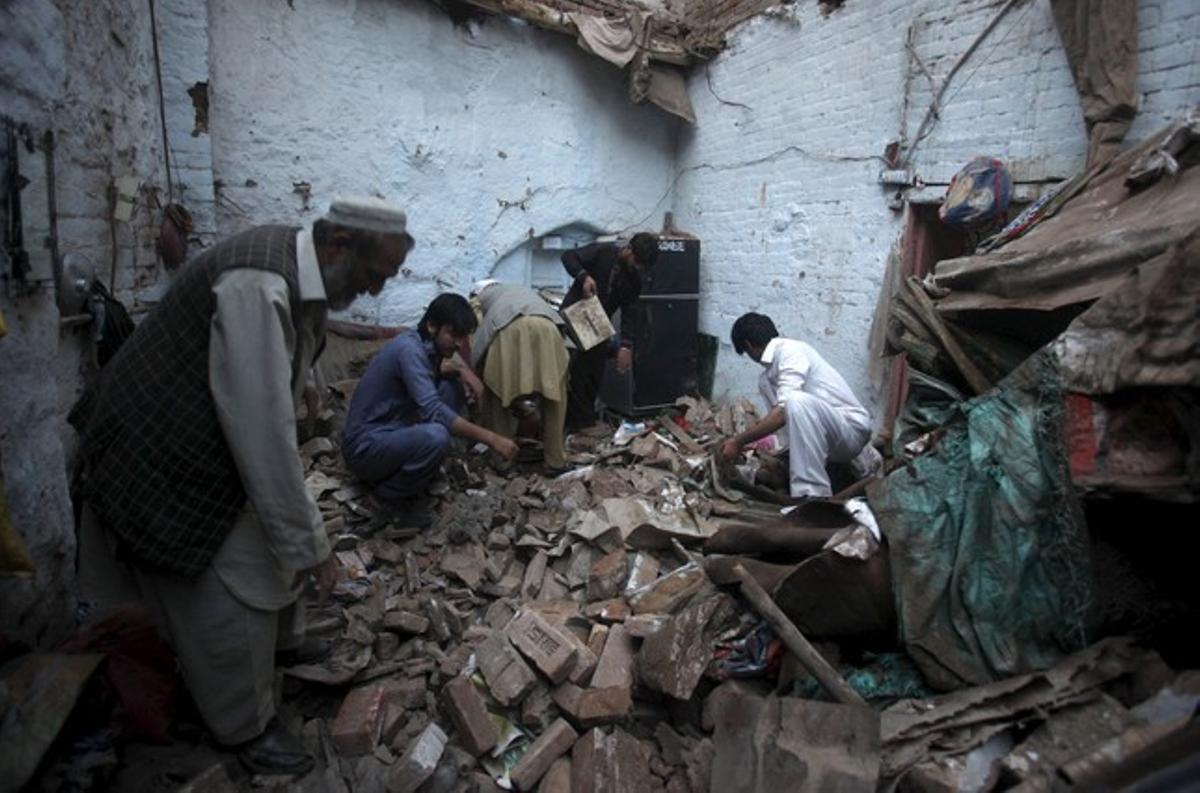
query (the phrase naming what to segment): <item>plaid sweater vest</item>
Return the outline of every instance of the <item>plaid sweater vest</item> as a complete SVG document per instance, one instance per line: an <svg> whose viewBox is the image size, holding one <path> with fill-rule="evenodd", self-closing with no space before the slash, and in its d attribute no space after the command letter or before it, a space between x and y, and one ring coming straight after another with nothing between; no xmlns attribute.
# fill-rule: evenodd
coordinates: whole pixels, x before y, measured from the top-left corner
<svg viewBox="0 0 1200 793"><path fill-rule="evenodd" d="M294 323L300 319L295 227L266 226L252 229L221 242L186 265L163 298L105 368L85 418L81 451L84 472L82 493L105 526L115 533L124 551L140 564L193 577L207 568L247 499L217 416L208 378L210 330L215 307L212 287L224 271L252 267L281 274L287 282Z"/></svg>

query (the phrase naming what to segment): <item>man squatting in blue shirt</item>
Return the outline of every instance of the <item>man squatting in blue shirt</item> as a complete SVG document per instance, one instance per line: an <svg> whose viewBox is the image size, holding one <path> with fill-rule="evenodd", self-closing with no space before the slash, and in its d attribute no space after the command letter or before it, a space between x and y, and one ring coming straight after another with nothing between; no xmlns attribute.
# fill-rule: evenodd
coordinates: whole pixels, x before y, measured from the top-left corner
<svg viewBox="0 0 1200 793"><path fill-rule="evenodd" d="M403 332L387 344L372 361L354 393L344 427L342 450L349 470L370 486L376 499L405 518L405 524L424 528L433 520L427 501L421 498L424 487L435 477L448 451L452 435L485 444L505 459L513 458L519 449L513 441L461 417L465 386L478 398L483 386L468 366L451 356L478 326L477 317L464 296L444 292L430 303L416 329Z"/></svg>

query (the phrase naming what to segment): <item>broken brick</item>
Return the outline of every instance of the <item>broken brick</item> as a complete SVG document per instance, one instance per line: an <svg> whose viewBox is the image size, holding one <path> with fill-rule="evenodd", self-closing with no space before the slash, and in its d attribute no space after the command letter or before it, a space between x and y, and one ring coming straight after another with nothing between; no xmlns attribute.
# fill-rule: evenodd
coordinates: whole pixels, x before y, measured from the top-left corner
<svg viewBox="0 0 1200 793"><path fill-rule="evenodd" d="M629 572L624 586L623 593L628 594L653 582L657 579L660 568L658 561L647 553L637 553L629 563Z"/></svg>
<svg viewBox="0 0 1200 793"><path fill-rule="evenodd" d="M384 617L383 626L384 630L411 635L419 635L424 633L429 627L430 622L427 618L408 611L401 610L386 613Z"/></svg>
<svg viewBox="0 0 1200 793"><path fill-rule="evenodd" d="M597 688L618 687L632 688L634 680L635 652L632 639L621 625L613 625L610 630L604 647L589 685Z"/></svg>
<svg viewBox="0 0 1200 793"><path fill-rule="evenodd" d="M539 594L548 561L548 556L544 551L538 550L526 568L519 593L527 600L536 598Z"/></svg>
<svg viewBox="0 0 1200 793"><path fill-rule="evenodd" d="M572 753L572 793L605 793L610 790L625 793L647 793L651 787L648 757L649 752L647 746L618 728L607 737L596 728L586 733L575 743Z"/></svg>
<svg viewBox="0 0 1200 793"><path fill-rule="evenodd" d="M626 578L626 553L623 547L619 547L594 562L590 568L586 591L588 601L605 600L615 598L620 594Z"/></svg>
<svg viewBox="0 0 1200 793"><path fill-rule="evenodd" d="M387 785L388 793L413 793L435 772L446 746L447 736L436 723L429 723L418 737L409 744L401 758L392 766Z"/></svg>
<svg viewBox="0 0 1200 793"><path fill-rule="evenodd" d="M549 727L559 715L549 689L543 685L537 685L522 701L520 707L520 724L536 733L540 733Z"/></svg>
<svg viewBox="0 0 1200 793"><path fill-rule="evenodd" d="M569 592L567 586L560 580L558 574L552 569L548 567L545 572L539 592L539 598L554 600L568 597Z"/></svg>
<svg viewBox="0 0 1200 793"><path fill-rule="evenodd" d="M443 571L457 578L470 588L474 589L478 587L483 577L484 564L480 554L474 551L472 545L466 548L448 553L442 558L440 566Z"/></svg>
<svg viewBox="0 0 1200 793"><path fill-rule="evenodd" d="M637 659L638 679L647 686L681 700L690 698L706 667L712 659L715 636L709 627L732 608L732 601L726 594L697 598L675 617L661 630L645 639Z"/></svg>
<svg viewBox="0 0 1200 793"><path fill-rule="evenodd" d="M571 787L572 793L603 793L608 789L603 774L606 737L599 729L591 729L584 733L574 744L571 755L572 782Z"/></svg>
<svg viewBox="0 0 1200 793"><path fill-rule="evenodd" d="M662 614L638 614L632 616L624 621L623 626L630 635L636 638L646 638L657 632L669 621L670 617Z"/></svg>
<svg viewBox="0 0 1200 793"><path fill-rule="evenodd" d="M566 720L559 718L531 744L510 772L510 778L519 791L531 791L537 783L555 761L572 747L578 735Z"/></svg>
<svg viewBox="0 0 1200 793"><path fill-rule="evenodd" d="M332 728L332 739L340 754L347 756L355 756L369 754L379 741L388 698L388 690L384 683L352 689L347 695L340 706Z"/></svg>
<svg viewBox="0 0 1200 793"><path fill-rule="evenodd" d="M396 704L408 710L419 708L424 705L427 686L424 677L415 677L392 683L388 685L388 701Z"/></svg>
<svg viewBox="0 0 1200 793"><path fill-rule="evenodd" d="M618 598L591 603L585 608L584 613L587 617L609 623L618 622L623 622L631 616L629 605L622 599Z"/></svg>
<svg viewBox="0 0 1200 793"><path fill-rule="evenodd" d="M602 652L609 632L609 627L605 625L597 624L592 626L587 644L589 651L598 658Z"/></svg>
<svg viewBox="0 0 1200 793"><path fill-rule="evenodd" d="M639 589L629 593L628 600L634 614L654 613L661 614L671 614L707 584L707 578L702 568L696 562L690 562L666 575Z"/></svg>
<svg viewBox="0 0 1200 793"><path fill-rule="evenodd" d="M459 734L459 742L476 757L495 747L499 737L496 727L487 710L483 698L468 677L458 676L449 681L442 690L448 711Z"/></svg>
<svg viewBox="0 0 1200 793"><path fill-rule="evenodd" d="M477 663L494 698L503 706L507 707L517 704L536 685L536 678L525 662L503 633L496 632L478 646L476 650Z"/></svg>
<svg viewBox="0 0 1200 793"><path fill-rule="evenodd" d="M570 640L560 631L535 612L526 610L521 612L506 628L506 633L514 645L552 682L557 684L567 679L573 669L577 653Z"/></svg>
<svg viewBox="0 0 1200 793"><path fill-rule="evenodd" d="M621 720L632 711L632 692L630 687L618 686L603 688L582 688L567 681L554 690L554 701L580 728L588 728Z"/></svg>
<svg viewBox="0 0 1200 793"><path fill-rule="evenodd" d="M602 553L608 554L624 547L624 537L620 528L616 526L612 526L593 538L592 542L600 549Z"/></svg>
<svg viewBox="0 0 1200 793"><path fill-rule="evenodd" d="M448 642L453 636L448 620L439 600L435 598L430 598L424 601L424 608L435 637L440 642Z"/></svg>
<svg viewBox="0 0 1200 793"><path fill-rule="evenodd" d="M499 580L493 583L489 582L481 585L478 591L490 597L501 598L516 597L520 592L525 571L525 567L519 561L513 560L505 569Z"/></svg>

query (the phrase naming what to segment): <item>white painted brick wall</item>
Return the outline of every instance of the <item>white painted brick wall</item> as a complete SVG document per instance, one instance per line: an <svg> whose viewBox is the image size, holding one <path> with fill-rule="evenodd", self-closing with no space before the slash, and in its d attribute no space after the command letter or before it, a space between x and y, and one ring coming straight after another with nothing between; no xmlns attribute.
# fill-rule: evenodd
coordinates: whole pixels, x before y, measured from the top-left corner
<svg viewBox="0 0 1200 793"><path fill-rule="evenodd" d="M213 163L218 187L218 226L221 234L261 221L306 222L318 216L336 193L380 194L405 206L417 244L404 273L378 299L362 298L348 313L356 319L387 324L414 322L437 291L465 289L528 238L577 221L613 231L638 223L660 224L672 171L676 120L655 108L629 104L624 74L612 65L581 53L571 39L497 17L468 32L456 27L431 3L299 1L292 10L284 3L213 0L209 3ZM292 185L303 181L313 186L308 210ZM523 202L507 209L500 202Z"/></svg>
<svg viewBox="0 0 1200 793"><path fill-rule="evenodd" d="M728 340L729 327L739 314L752 309L772 315L783 333L811 341L843 372L861 398L874 401L867 377L867 339L886 257L901 231L901 216L886 208L887 193L875 182L881 163L870 158L899 137L908 60L904 42L910 25L916 26L915 48L935 75L944 74L1000 5L994 0L882 0L870 3L852 1L825 18L814 3L800 3L744 24L730 36L731 47L690 79L690 89L700 124L682 133L677 166L681 173L673 198L678 224L703 239L701 330L721 338L715 387L718 395L753 394L757 366L734 354ZM1086 155L1085 131L1071 77L1046 0L1035 0L1010 12L952 82L941 121L917 150L915 168L928 182L947 181L971 156L987 152L1012 161L1019 179L1063 178L1077 170ZM1128 138L1137 141L1200 100L1200 5L1193 0L1139 1L1140 114ZM914 135L929 98L927 84L916 76L907 128Z"/></svg>

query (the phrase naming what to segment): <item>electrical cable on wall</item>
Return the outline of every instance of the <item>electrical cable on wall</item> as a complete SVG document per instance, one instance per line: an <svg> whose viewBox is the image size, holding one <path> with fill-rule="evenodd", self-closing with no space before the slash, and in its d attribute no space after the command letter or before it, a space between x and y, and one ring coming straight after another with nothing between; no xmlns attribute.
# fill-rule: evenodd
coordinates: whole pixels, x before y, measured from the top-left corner
<svg viewBox="0 0 1200 793"><path fill-rule="evenodd" d="M734 163L713 165L708 163L702 163L679 169L664 192L649 213L640 220L617 231L618 234L639 227L649 220L658 210L685 173L701 170L721 171L732 170L770 162L788 153L796 153L808 159L829 162L862 162L879 161L886 164L886 159L879 155L843 155L809 151L799 146L792 144L757 158Z"/></svg>
<svg viewBox="0 0 1200 793"><path fill-rule="evenodd" d="M172 203L175 199L171 174L171 167L167 128L165 116L165 99L163 87L156 18L155 0L148 0L152 33L152 42L159 101L160 124L167 185L167 204Z"/></svg>

